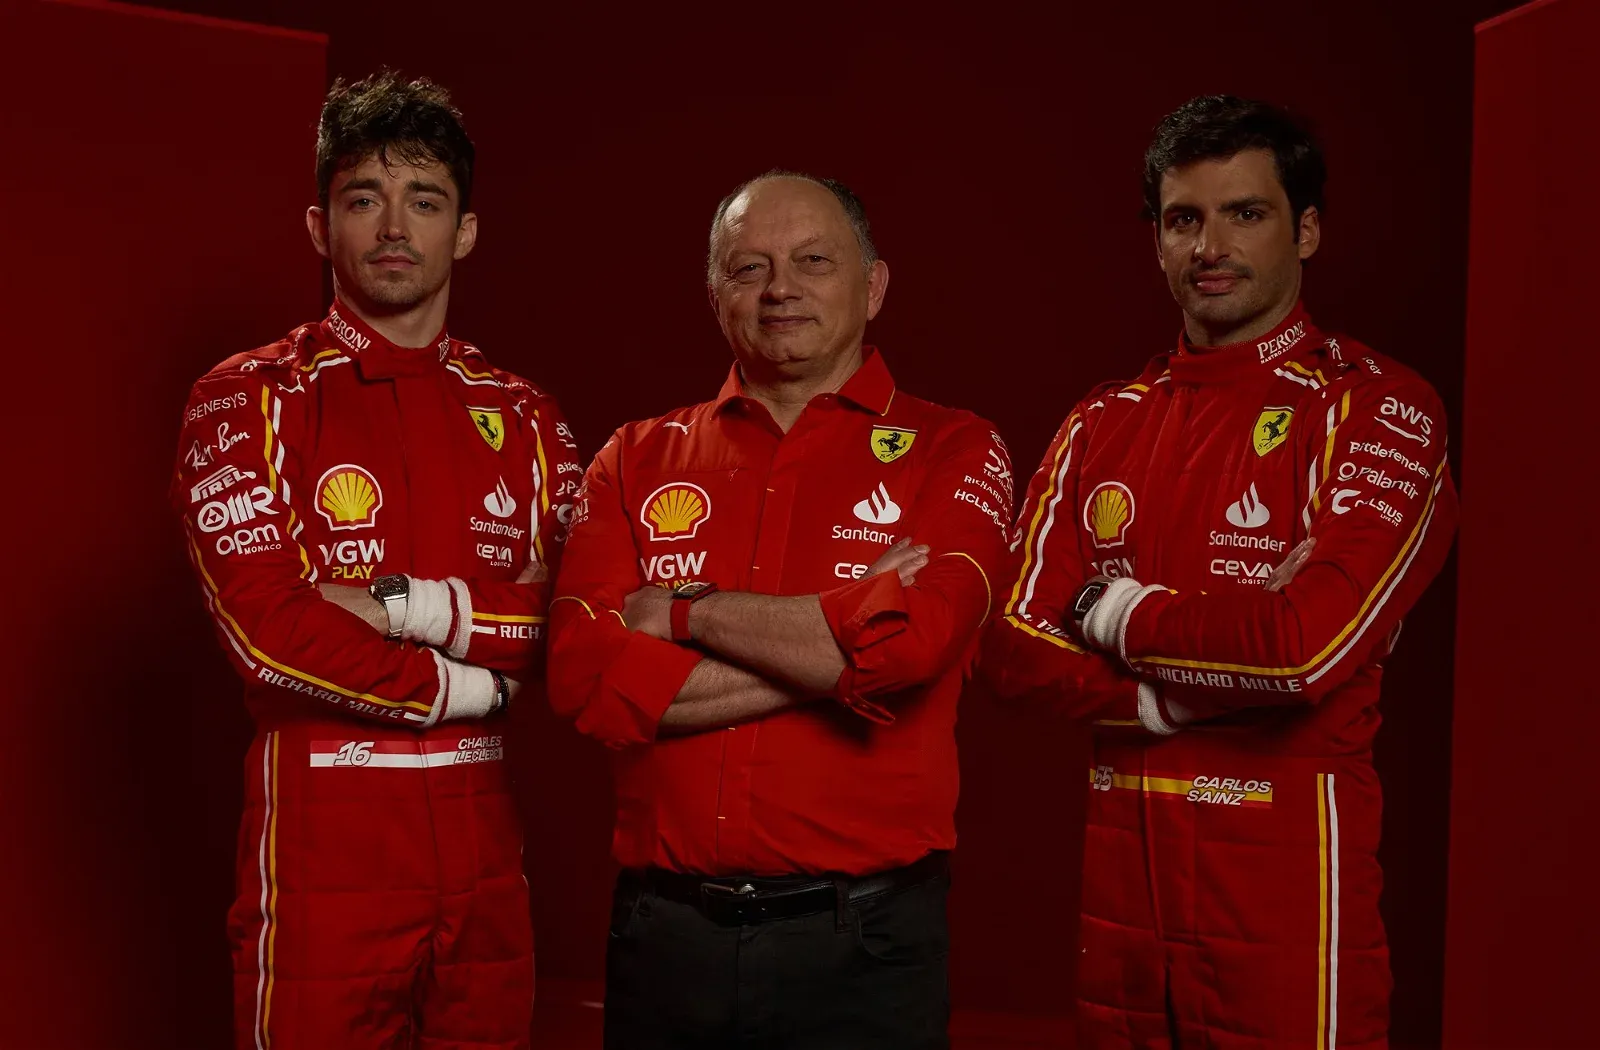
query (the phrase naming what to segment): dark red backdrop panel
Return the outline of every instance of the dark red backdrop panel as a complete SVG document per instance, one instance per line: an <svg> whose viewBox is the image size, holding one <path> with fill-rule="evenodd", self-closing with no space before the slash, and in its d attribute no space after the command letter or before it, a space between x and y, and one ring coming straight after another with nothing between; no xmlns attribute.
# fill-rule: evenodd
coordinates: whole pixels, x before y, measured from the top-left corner
<svg viewBox="0 0 1600 1050"><path fill-rule="evenodd" d="M321 287L301 229L314 114L324 85L325 41L311 34L261 31L130 9L5 0L0 10L0 96L7 98L0 197L5 203L6 378L0 385L5 473L4 544L13 553L7 622L14 653L0 751L0 1047L222 1046L232 985L221 923L228 903L246 724L236 685L206 627L163 500L186 386L224 355L268 340L318 309Z"/></svg>
<svg viewBox="0 0 1600 1050"><path fill-rule="evenodd" d="M1069 404L1098 379L1132 372L1178 330L1138 208L1138 162L1151 125L1186 96L1219 89L1274 98L1313 118L1333 165L1324 251L1310 272L1309 303L1322 320L1420 368L1459 408L1470 121L1471 21L1505 5L1473 0L1432 15L1380 0L1314 6L1245 0L1222 9L1171 0L1037 15L999 4L945 19L929 4L852 8L663 9L392 0L381 8L303 0L168 0L174 6L330 32L330 72L357 77L385 64L435 76L455 91L479 145L480 249L461 269L451 327L558 393L591 452L617 424L710 395L729 361L703 296L703 248L711 208L732 184L771 165L843 177L864 195L893 276L886 310L872 330L907 390L996 419L1024 470L1032 467ZM1037 713L1004 709L975 693L964 701L962 835L952 907L952 983L958 1008L1060 1013L1071 1000L1085 755L1080 734ZM1379 759L1389 790L1385 854L1396 975L1395 1041L1425 1045L1438 1039L1454 589L1447 577L1424 600L1391 667ZM601 971L608 886L609 782L601 752L533 709L523 776L541 977L593 980ZM136 857L141 888L172 887L170 959L215 958L243 720L231 695L200 717L185 711L149 723L182 738L182 755L135 778L140 795L192 785L198 799ZM299 133L296 156L255 149L206 163L256 166L233 210L175 217L169 244L298 245L297 209L311 200L309 129L316 101L295 89L268 121ZM198 674L210 687L220 666L172 547L135 543L166 528L150 477L125 482L131 536L115 540L154 596L137 608L171 639L142 665L152 688ZM130 309L201 313L191 329L219 354L252 345L315 313L311 295L286 314L266 292L241 309L244 289L215 266ZM116 443L170 449L174 407L203 356L165 355L150 378L136 433ZM211 95L174 102L165 121L256 86L257 67L204 66ZM149 730L95 701L95 739ZM104 231L96 246L151 253L144 237ZM195 993L222 994L210 973Z"/></svg>
<svg viewBox="0 0 1600 1050"><path fill-rule="evenodd" d="M1473 161L1466 393L1467 440L1460 550L1460 593L1444 1034L1449 1048L1595 1046L1594 989L1600 982L1600 919L1591 905L1596 792L1590 746L1600 735L1600 693L1587 666L1595 647L1592 599L1597 577L1590 547L1597 473L1584 448L1595 432L1593 415L1574 402L1600 385L1600 368L1586 333L1592 304L1592 240L1581 232L1592 203L1591 173L1600 161L1593 120L1600 99L1590 43L1600 35L1600 6L1588 0L1555 0L1481 27L1477 39L1476 136Z"/></svg>

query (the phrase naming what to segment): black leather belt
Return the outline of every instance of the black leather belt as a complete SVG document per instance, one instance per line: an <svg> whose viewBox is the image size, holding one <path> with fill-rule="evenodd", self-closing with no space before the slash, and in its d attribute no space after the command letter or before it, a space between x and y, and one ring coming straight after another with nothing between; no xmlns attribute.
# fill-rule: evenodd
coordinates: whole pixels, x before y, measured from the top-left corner
<svg viewBox="0 0 1600 1050"><path fill-rule="evenodd" d="M918 885L939 877L948 869L948 851L934 851L907 866L861 877L824 878L812 876L744 877L711 877L667 871L655 868L624 873L637 881L641 889L663 898L696 908L713 921L724 926L750 925L838 910L844 905Z"/></svg>

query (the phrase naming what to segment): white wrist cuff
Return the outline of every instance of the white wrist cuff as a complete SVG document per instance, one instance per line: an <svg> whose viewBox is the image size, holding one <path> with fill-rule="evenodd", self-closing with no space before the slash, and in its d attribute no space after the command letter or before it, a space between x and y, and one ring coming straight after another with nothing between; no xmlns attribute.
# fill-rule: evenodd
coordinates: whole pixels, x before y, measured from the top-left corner
<svg viewBox="0 0 1600 1050"><path fill-rule="evenodd" d="M440 692L426 726L440 722L483 718L493 710L496 698L496 688L493 674L488 669L452 660L433 649L439 672Z"/></svg>
<svg viewBox="0 0 1600 1050"><path fill-rule="evenodd" d="M1083 623L1083 632L1086 640L1098 650L1115 650L1119 655L1124 655L1125 646L1123 638L1128 618L1133 608L1146 594L1164 589L1156 585L1146 587L1131 578L1122 577L1110 581L1101 597L1095 603Z"/></svg>
<svg viewBox="0 0 1600 1050"><path fill-rule="evenodd" d="M443 649L452 657L459 659L465 656L471 635L471 606L470 593L464 581L454 578L443 580L428 580L411 577L409 598L401 631L402 639Z"/></svg>
<svg viewBox="0 0 1600 1050"><path fill-rule="evenodd" d="M1178 732L1182 726L1172 724L1162 714L1158 685L1142 680L1138 685L1138 716L1140 724L1148 731L1159 736L1170 736Z"/></svg>

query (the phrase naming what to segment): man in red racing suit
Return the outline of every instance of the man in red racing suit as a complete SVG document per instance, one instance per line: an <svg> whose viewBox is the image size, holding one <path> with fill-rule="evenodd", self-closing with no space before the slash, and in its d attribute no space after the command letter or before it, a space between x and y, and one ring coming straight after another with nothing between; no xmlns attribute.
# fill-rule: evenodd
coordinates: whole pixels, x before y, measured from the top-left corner
<svg viewBox="0 0 1600 1050"><path fill-rule="evenodd" d="M1444 563L1456 517L1442 408L1431 386L1403 365L1318 329L1292 296L1243 340L1199 342L1214 296L1243 297L1267 286L1274 276L1254 237L1289 201L1243 184L1274 180L1274 156L1248 141L1243 155L1169 161L1157 167L1163 242L1187 239L1165 263L1196 288L1174 288L1191 319L1175 350L1155 357L1136 381L1100 386L1071 411L1032 482L1018 522L1022 560L983 660L1001 695L1040 697L1097 726L1088 811L1078 984L1080 1044L1087 1047L1383 1047L1390 980L1379 902L1380 787L1370 760L1382 667L1404 614ZM1314 221L1286 246L1309 256L1318 235ZM1259 104L1197 99L1212 112ZM1185 235L1191 211L1207 230ZM1215 194L1194 181L1216 176Z"/></svg>
<svg viewBox="0 0 1600 1050"><path fill-rule="evenodd" d="M480 352L438 330L426 341L401 345L361 318L344 296L366 301L358 276L342 272L334 252L340 296L324 321L300 327L279 343L229 358L196 383L188 405L171 496L184 521L186 547L225 651L243 677L257 733L246 758L235 902L227 926L235 963L236 1038L238 1047L526 1046L533 991L532 946L520 826L504 760L504 708L518 684L536 675L544 638L547 586L581 472L573 441L554 401L527 381L488 366ZM415 218L384 218L391 251L429 256L423 224L443 222L412 198L432 194L443 208L455 186L425 172L427 190L406 187L418 169L367 160L335 179L332 208L354 194L358 211L392 191ZM418 87L382 77L366 92L414 93ZM387 599L382 606L362 590L371 584ZM339 189L345 178L379 187Z"/></svg>

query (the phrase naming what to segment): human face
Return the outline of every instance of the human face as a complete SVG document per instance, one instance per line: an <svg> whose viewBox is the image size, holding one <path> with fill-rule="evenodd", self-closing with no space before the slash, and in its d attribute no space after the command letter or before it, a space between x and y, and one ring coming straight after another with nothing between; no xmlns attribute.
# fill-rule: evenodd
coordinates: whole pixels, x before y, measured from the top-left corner
<svg viewBox="0 0 1600 1050"><path fill-rule="evenodd" d="M888 268L881 260L868 267L842 206L829 190L803 179L777 178L757 182L729 206L721 226L708 290L723 333L746 369L787 378L826 374L861 347L866 323L880 310L888 282Z"/></svg>
<svg viewBox="0 0 1600 1050"><path fill-rule="evenodd" d="M1317 209L1308 207L1301 216L1294 216L1270 151L1248 150L1224 159L1209 159L1166 171L1161 182L1161 210L1154 228L1158 257L1172 293L1185 314L1191 340L1198 345L1215 345L1246 340L1268 333L1291 311L1300 294L1301 263L1315 253L1321 240Z"/></svg>
<svg viewBox="0 0 1600 1050"><path fill-rule="evenodd" d="M476 215L459 215L459 191L444 166L433 161L422 165L383 163L375 153L355 166L338 172L330 186L328 209L312 208L308 214L308 226L319 253L330 259L340 297L357 300L354 305L379 313L401 313L433 300L448 284L453 262L468 255L476 241Z"/></svg>

